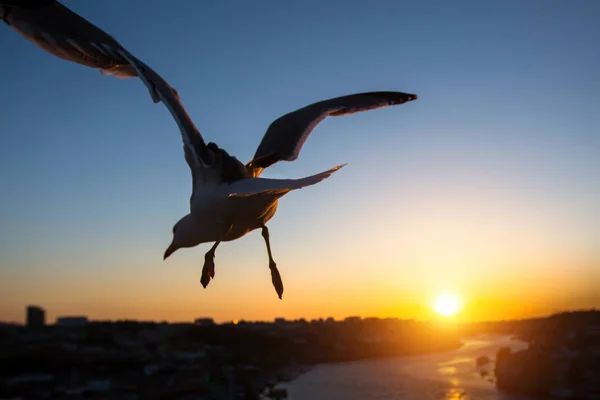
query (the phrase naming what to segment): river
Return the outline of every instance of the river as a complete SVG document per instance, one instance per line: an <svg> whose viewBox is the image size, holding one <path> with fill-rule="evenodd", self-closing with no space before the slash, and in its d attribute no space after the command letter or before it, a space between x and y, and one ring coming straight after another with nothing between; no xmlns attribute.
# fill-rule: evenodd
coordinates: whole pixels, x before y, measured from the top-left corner
<svg viewBox="0 0 600 400"><path fill-rule="evenodd" d="M496 390L492 376L488 375L482 376L481 371L492 371L493 361L483 369L477 369L475 359L482 354L494 359L497 349L507 345L515 350L526 347L526 344L504 335L482 335L463 339L464 346L456 350L428 355L390 358L334 364L319 365L292 381L279 386L287 389L289 399L296 400L393 400L525 400L529 398L502 393Z"/></svg>

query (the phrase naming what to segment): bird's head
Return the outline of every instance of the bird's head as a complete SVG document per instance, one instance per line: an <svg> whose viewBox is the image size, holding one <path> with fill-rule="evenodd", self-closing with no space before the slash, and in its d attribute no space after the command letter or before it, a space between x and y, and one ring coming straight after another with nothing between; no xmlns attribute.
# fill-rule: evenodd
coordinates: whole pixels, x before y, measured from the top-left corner
<svg viewBox="0 0 600 400"><path fill-rule="evenodd" d="M192 247L200 243L197 239L197 235L195 235L195 225L191 215L188 214L179 220L173 227L173 238L171 243L164 253L163 259L165 260L178 249Z"/></svg>

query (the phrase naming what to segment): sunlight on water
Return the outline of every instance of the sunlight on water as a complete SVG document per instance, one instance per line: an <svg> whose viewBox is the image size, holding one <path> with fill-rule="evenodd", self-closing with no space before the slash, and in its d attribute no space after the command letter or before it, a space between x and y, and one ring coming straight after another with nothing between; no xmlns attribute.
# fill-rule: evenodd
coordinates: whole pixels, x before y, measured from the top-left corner
<svg viewBox="0 0 600 400"><path fill-rule="evenodd" d="M466 395L465 391L461 389L455 388L451 388L453 389L450 389L446 392L445 399L450 400L469 399L468 395Z"/></svg>
<svg viewBox="0 0 600 400"><path fill-rule="evenodd" d="M457 371L455 367L450 366L448 367L444 367L440 368L439 367L437 371L441 374L453 374Z"/></svg>
<svg viewBox="0 0 600 400"><path fill-rule="evenodd" d="M306 399L319 400L368 400L373 399L388 400L522 400L526 398L501 393L496 390L492 377L493 366L486 366L485 372L476 368L475 359L482 354L494 358L496 351L503 346L509 346L515 349L524 347L524 343L512 340L507 336L490 336L464 339L465 345L458 350L436 354L410 357L401 357L326 365L319 366L289 383L281 386L287 388L291 399L296 400Z"/></svg>

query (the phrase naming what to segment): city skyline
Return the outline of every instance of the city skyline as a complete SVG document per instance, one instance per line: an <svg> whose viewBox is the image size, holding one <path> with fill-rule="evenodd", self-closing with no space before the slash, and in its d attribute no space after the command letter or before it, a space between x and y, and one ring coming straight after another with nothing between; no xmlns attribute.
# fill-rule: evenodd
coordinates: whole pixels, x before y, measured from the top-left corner
<svg viewBox="0 0 600 400"><path fill-rule="evenodd" d="M46 318L47 310L41 305L28 304L24 308L24 317L22 322L16 321L6 321L0 320L0 324L19 325L37 328L44 326L60 325L69 326L85 325L97 323L107 323L132 322L158 324L192 324L208 326L212 325L250 323L267 323L300 322L312 323L329 322L345 322L353 320L386 320L411 321L427 323L433 323L441 325L458 326L462 324L494 323L513 322L548 318L563 313L576 313L600 311L595 308L584 309L558 310L549 314L533 314L526 317L518 318L485 319L473 321L460 321L444 318L450 316L438 311L436 317L427 319L411 318L405 318L390 316L381 317L377 316L349 315L337 317L327 316L308 318L303 317L297 318L289 318L278 316L268 319L237 319L215 320L212 316L202 315L196 316L189 320L153 320L130 318L118 318L96 319L75 312L65 315L56 314L52 321Z"/></svg>
<svg viewBox="0 0 600 400"><path fill-rule="evenodd" d="M313 102L350 93L378 90L397 90L418 94L419 100L406 105L322 121L308 140L296 162L273 165L264 177L302 177L348 162L347 166L321 184L287 195L269 226L273 250L286 289L282 302L273 293L264 242L258 231L217 248L215 280L204 290L199 281L207 244L178 252L163 263L162 256L171 239L171 227L186 212L192 187L176 125L163 104L153 104L139 79L119 80L47 54L2 24L0 53L10 55L0 66L0 75L7 77L0 95L3 122L0 151L0 320L23 322L26 304L42 304L50 321L59 315L86 315L91 319L192 320L204 314L218 321L344 317L352 315L412 319L437 318L431 304L443 291L458 293L464 306L451 320L466 321L527 318L561 310L600 308L600 238L599 115L600 56L594 39L600 36L600 2L582 1L575 5L538 1L480 5L472 0L457 4L381 2L376 9L360 2L327 2L318 12L298 4L230 4L176 3L165 9L158 1L92 4L63 3L116 38L130 51L160 73L174 87L207 141L213 141L244 162L249 160L271 120Z"/></svg>

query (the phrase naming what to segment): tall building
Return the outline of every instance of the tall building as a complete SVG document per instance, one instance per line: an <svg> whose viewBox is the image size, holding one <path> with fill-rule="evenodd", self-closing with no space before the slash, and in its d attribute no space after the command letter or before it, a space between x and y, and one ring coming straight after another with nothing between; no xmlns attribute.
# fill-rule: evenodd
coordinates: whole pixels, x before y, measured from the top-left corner
<svg viewBox="0 0 600 400"><path fill-rule="evenodd" d="M43 327L45 324L45 310L41 307L29 305L26 309L26 327Z"/></svg>

